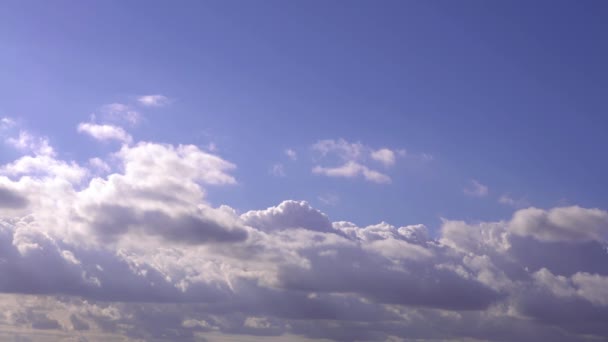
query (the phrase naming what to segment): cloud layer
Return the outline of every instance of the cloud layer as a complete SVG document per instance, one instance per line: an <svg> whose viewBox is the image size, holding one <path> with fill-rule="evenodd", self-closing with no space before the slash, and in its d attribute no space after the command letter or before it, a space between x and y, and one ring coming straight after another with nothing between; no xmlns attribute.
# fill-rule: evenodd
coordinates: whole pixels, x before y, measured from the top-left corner
<svg viewBox="0 0 608 342"><path fill-rule="evenodd" d="M347 221L335 221L303 201L287 200L269 208L239 213L228 205L213 206L207 201L205 188L236 185L235 164L192 145L173 145L145 142L121 146L111 157L117 171L110 171L109 161L99 157L89 166L58 158L45 140L30 139L37 142L21 157L0 168L0 329L8 337L29 334L37 340L70 335L93 341L114 340L119 336L134 340L189 341L220 334L258 337L323 338L335 340L420 340L577 341L604 339L608 336L608 256L607 251L608 211L574 206L548 209L530 208L517 210L508 221L473 223L445 220L437 234L431 234L423 224L395 226L385 222L363 227ZM344 170L353 168L366 179L373 170L351 165L365 155L385 168L395 162L390 152L366 149L361 145L330 141L316 147L321 156L336 152ZM345 178L352 171L340 171Z"/></svg>

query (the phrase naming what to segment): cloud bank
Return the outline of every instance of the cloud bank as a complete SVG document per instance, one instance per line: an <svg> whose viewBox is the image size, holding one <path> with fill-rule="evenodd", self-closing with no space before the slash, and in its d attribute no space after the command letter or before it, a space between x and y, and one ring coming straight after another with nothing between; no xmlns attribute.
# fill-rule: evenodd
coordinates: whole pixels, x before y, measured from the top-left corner
<svg viewBox="0 0 608 342"><path fill-rule="evenodd" d="M515 211L508 221L475 223L445 220L436 235L420 224L395 226L385 222L363 227L348 221L335 221L304 201L287 200L269 208L241 213L226 205L212 206L206 199L206 187L235 186L234 163L192 145L174 145L145 142L122 146L110 156L117 167L110 169L101 156L86 165L58 158L47 143L24 149L24 155L0 168L0 336L29 336L36 340L70 338L92 341L116 340L195 341L212 336L228 335L264 339L274 336L291 339L320 338L343 341L430 340L563 341L605 340L608 334L608 256L607 251L608 211L575 206L546 209L528 208ZM364 154L386 166L392 163L388 152L371 152L360 145L333 141L318 145L320 154L338 153L341 160L366 178L365 169L351 165ZM347 166L340 176L350 176Z"/></svg>

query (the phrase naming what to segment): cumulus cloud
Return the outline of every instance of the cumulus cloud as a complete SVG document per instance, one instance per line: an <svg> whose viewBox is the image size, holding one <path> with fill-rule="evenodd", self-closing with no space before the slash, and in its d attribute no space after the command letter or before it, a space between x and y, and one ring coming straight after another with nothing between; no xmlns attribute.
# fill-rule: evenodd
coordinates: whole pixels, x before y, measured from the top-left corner
<svg viewBox="0 0 608 342"><path fill-rule="evenodd" d="M476 180L470 180L469 185L465 187L463 191L466 195L474 197L483 197L487 196L488 192L488 187L485 185Z"/></svg>
<svg viewBox="0 0 608 342"><path fill-rule="evenodd" d="M140 104L144 106L153 107L158 107L166 105L169 103L169 98L163 95L158 94L154 94L152 95L146 95L138 97L137 99Z"/></svg>
<svg viewBox="0 0 608 342"><path fill-rule="evenodd" d="M386 222L363 226L347 221L332 221L329 216L304 201L287 200L268 208L241 213L226 205L213 206L207 199L206 188L237 184L234 164L196 146L140 142L123 146L111 156L112 168L104 168L105 160L99 158L81 164L27 147L24 155L0 168L0 337L23 335L35 340L54 340L77 335L91 341L118 340L194 341L226 335L262 339L321 338L346 341L427 340L566 341L602 340L608 336L608 260L607 245L608 211L573 206L548 209L530 208L516 211L508 221L474 223L444 219L437 233L421 224L396 226ZM356 162L373 152L358 144L332 142L322 144L326 157L338 149L338 160L356 170L333 171L365 177L366 166Z"/></svg>
<svg viewBox="0 0 608 342"><path fill-rule="evenodd" d="M338 166L327 166L317 165L313 167L312 171L314 174L323 175L331 177L356 178L361 177L366 180L371 182L384 184L391 183L391 177L384 173L378 171L367 165L370 160L379 162L386 167L392 166L395 162L397 155L404 155L406 151L402 150L396 151L385 148L375 150L358 142L351 143L343 139L336 140L330 139L325 140L321 140L313 144L312 148L320 157L319 161L330 160L334 159L334 163L338 162Z"/></svg>
<svg viewBox="0 0 608 342"><path fill-rule="evenodd" d="M381 148L383 149L376 150L371 152L371 158L379 162L380 162L386 166L392 166L395 162L396 157L394 152L392 150L385 148Z"/></svg>
<svg viewBox="0 0 608 342"><path fill-rule="evenodd" d="M77 128L78 132L84 133L89 135L95 139L102 141L115 140L125 143L129 143L132 141L132 137L121 127L105 124L84 123L80 123Z"/></svg>

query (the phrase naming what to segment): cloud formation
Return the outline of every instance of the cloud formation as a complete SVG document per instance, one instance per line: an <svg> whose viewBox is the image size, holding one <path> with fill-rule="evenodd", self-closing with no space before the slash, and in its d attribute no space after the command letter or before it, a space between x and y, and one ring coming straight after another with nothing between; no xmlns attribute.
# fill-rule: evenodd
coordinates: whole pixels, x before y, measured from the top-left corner
<svg viewBox="0 0 608 342"><path fill-rule="evenodd" d="M330 139L325 140L321 140L312 145L312 150L317 153L320 157L318 161L327 161L339 165L335 166L327 166L315 165L312 170L313 174L322 175L330 177L353 178L361 177L366 180L371 182L383 184L391 183L391 177L386 174L376 170L366 164L370 161L375 161L380 163L387 167L394 166L397 155L405 155L405 151L401 150L397 151L386 148L375 150L358 142L356 143L351 143L343 139L336 140Z"/></svg>
<svg viewBox="0 0 608 342"><path fill-rule="evenodd" d="M265 339L271 336L375 341L402 340L590 341L606 339L608 312L608 211L575 206L546 209L530 208L515 211L508 221L472 223L445 219L436 235L420 224L397 226L384 222L363 227L348 221L336 221L304 201L287 200L268 208L240 213L227 205L213 206L207 201L205 188L236 185L233 163L195 146L141 142L122 146L111 155L115 167L99 170L108 161L100 157L86 164L58 159L57 154L26 148L25 155L0 167L0 337L28 335L35 340L56 340L58 336L78 336L90 341L117 340L197 341L209 336L227 335ZM327 156L335 151L345 164L373 152L358 144L325 143Z"/></svg>
<svg viewBox="0 0 608 342"><path fill-rule="evenodd" d="M80 123L77 128L78 132L87 134L95 139L103 141L116 140L125 143L129 143L132 141L132 137L121 127L105 124L84 123Z"/></svg>
<svg viewBox="0 0 608 342"><path fill-rule="evenodd" d="M158 107L163 106L169 104L169 98L163 95L158 94L155 94L151 95L146 95L138 97L137 100L141 105L149 107Z"/></svg>

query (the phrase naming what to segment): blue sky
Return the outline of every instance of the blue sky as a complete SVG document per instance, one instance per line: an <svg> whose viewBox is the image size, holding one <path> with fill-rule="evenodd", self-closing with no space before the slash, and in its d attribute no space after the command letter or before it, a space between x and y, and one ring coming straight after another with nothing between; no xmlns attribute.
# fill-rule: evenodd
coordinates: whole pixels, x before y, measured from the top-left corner
<svg viewBox="0 0 608 342"><path fill-rule="evenodd" d="M94 190L93 177L109 180L115 172L134 182L126 168L150 150L179 159L191 152L206 163L181 164L183 168L215 166L221 181L208 175L189 176L202 193L195 192L213 211L223 205L235 210L234 224L256 229L261 223L242 214L271 207L288 213L290 207L285 200L307 201L310 206L300 218L322 212L334 222L347 220L362 228L385 221L397 227L422 223L436 240L461 252L463 247L452 241L448 233L459 219L489 230L483 222L508 222L514 235L538 230L520 227L519 214L551 213L552 208L583 208L590 218L568 220L586 225L608 208L606 147L608 74L607 3L560 1L266 1L4 1L0 7L0 118L6 118L2 126L0 152L1 176L7 175L6 201L17 207L26 183L20 176L40 177L19 171L12 162L30 153L49 165L78 164L89 171L72 189L82 197ZM537 270L534 277L573 276L545 265L549 275ZM543 243L562 243L562 237L531 232ZM589 233L576 242L604 238L591 227ZM197 146L196 152L179 151L178 144ZM33 168L37 171L67 178L64 173ZM92 165L91 157L108 164L107 168ZM41 150L46 142L56 151L49 154ZM564 215L584 215L576 209L568 209ZM120 212L109 215L121 226ZM351 228L339 227L347 237Z"/></svg>
<svg viewBox="0 0 608 342"><path fill-rule="evenodd" d="M106 103L132 103L135 96L160 93L172 99L171 105L146 112L146 123L132 130L134 137L175 143L216 144L223 156L240 166L237 172L240 186L213 192L211 200L230 204L242 210L269 206L284 198L304 199L316 204L319 196L329 192L340 198L339 204L323 209L334 216L367 225L382 219L397 223L418 221L437 226L440 216L467 219L507 218L513 209L496 202L505 193L545 208L563 202L605 207L607 198L601 186L608 168L601 156L606 144L605 130L606 46L598 43L603 37L605 3L593 2L575 9L566 2L536 2L522 9L522 3L385 2L381 7L371 2L338 3L308 2L205 2L177 5L167 2L66 2L52 3L8 2L0 15L3 77L0 86L2 115L22 117L27 127L47 136L63 151L77 160L90 155L91 145L73 143L78 133L72 128ZM359 180L324 179L310 174L309 146L318 140L340 138L379 148L384 146L433 155L433 161L422 165L405 157L390 171L393 181L389 186L364 184ZM278 179L267 173L272 164L286 161L282 151L288 147L301 152L298 162L286 164L286 177ZM490 188L486 198L465 198L462 189L473 178Z"/></svg>

